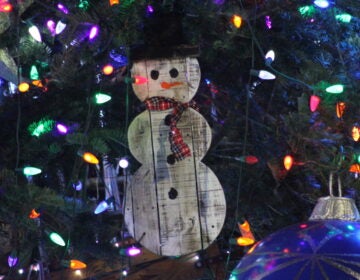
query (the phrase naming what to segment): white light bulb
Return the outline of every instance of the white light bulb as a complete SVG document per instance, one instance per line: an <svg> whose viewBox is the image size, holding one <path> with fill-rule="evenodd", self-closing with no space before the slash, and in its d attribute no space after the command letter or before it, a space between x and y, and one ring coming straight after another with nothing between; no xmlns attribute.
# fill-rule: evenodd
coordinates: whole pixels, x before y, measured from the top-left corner
<svg viewBox="0 0 360 280"><path fill-rule="evenodd" d="M329 3L327 0L315 0L314 3L314 4L320 8L325 8L329 7L330 4Z"/></svg>
<svg viewBox="0 0 360 280"><path fill-rule="evenodd" d="M33 38L35 40L39 42L42 42L41 35L39 29L34 25L32 26L28 29L28 30L30 34Z"/></svg>
<svg viewBox="0 0 360 280"><path fill-rule="evenodd" d="M66 23L60 20L61 21L58 21L57 25L56 23L55 34L57 35L63 32L67 25L66 24Z"/></svg>
<svg viewBox="0 0 360 280"><path fill-rule="evenodd" d="M124 169L126 169L129 165L129 163L127 159L126 158L122 158L121 160L120 158L119 165L120 167Z"/></svg>
<svg viewBox="0 0 360 280"><path fill-rule="evenodd" d="M274 61L275 57L275 52L273 50L269 50L266 54L265 57L265 61L266 65L269 65Z"/></svg>

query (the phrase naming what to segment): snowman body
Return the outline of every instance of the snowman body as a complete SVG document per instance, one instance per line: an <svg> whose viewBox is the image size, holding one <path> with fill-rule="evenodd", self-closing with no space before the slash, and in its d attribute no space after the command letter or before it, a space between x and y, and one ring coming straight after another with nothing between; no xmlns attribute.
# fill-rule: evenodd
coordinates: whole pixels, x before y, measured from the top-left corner
<svg viewBox="0 0 360 280"><path fill-rule="evenodd" d="M188 148L189 153L169 164L168 156L172 154L172 148L169 139L170 128L165 118L174 113L173 108L157 110L147 110L138 115L129 126L128 134L129 148L132 154L142 165L134 174L126 192L125 211L125 222L130 233L145 247L158 255L171 256L178 256L205 249L215 240L223 226L226 208L225 199L222 188L215 174L201 161L210 147L211 139L211 129L202 115L191 107L187 107L182 113L176 124L176 129L180 131L182 140ZM164 97L172 100L178 104L185 104L191 101L197 90L200 82L200 68L196 58L185 57L179 58L148 60L143 60L134 63L132 70L132 77L141 76L147 79L146 83L138 85L134 84L133 88L136 95L140 100L146 102L157 97Z"/></svg>

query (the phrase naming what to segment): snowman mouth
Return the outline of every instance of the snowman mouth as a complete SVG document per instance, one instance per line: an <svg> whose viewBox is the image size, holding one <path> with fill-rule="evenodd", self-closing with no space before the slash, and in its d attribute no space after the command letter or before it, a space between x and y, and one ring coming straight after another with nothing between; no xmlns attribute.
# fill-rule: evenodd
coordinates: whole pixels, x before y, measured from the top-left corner
<svg viewBox="0 0 360 280"><path fill-rule="evenodd" d="M161 82L161 87L164 89L169 89L176 86L181 85L183 84L180 82L174 82L170 83L166 82Z"/></svg>

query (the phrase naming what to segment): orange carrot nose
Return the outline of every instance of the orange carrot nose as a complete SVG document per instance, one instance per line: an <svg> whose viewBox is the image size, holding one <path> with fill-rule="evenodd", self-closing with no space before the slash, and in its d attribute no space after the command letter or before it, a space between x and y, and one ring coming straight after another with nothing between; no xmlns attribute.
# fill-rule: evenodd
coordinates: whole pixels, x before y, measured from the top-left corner
<svg viewBox="0 0 360 280"><path fill-rule="evenodd" d="M181 85L183 83L179 82L174 82L170 83L166 82L161 82L161 87L164 89L169 89L175 86Z"/></svg>

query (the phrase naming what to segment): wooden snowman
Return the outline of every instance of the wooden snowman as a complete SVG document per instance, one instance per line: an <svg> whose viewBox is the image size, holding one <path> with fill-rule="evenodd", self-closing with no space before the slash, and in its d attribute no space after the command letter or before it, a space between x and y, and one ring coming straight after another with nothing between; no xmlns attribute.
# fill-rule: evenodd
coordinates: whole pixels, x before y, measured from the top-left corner
<svg viewBox="0 0 360 280"><path fill-rule="evenodd" d="M221 185L213 171L201 161L209 149L212 137L211 130L204 117L196 110L192 100L197 91L200 81L200 67L197 59L190 54L184 55L184 51L172 48L165 58L160 54L154 57L134 60L131 72L133 78L143 77L146 82L141 84L133 84L134 94L145 104L147 109L136 117L131 123L128 130L128 139L130 152L142 165L134 174L126 191L126 196L124 212L125 222L131 235L146 248L156 254L166 256L178 256L205 249L216 239L223 226L226 209L225 197Z"/></svg>

